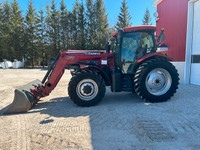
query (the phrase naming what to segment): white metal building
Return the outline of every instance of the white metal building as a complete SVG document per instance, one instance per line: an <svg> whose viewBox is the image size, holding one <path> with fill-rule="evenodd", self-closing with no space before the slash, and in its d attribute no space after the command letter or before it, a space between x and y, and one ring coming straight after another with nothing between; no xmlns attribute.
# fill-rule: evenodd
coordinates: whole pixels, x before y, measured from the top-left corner
<svg viewBox="0 0 200 150"><path fill-rule="evenodd" d="M185 79L185 83L188 84L200 85L200 0L189 0L188 5L188 12L187 31L186 50L186 58Z"/></svg>

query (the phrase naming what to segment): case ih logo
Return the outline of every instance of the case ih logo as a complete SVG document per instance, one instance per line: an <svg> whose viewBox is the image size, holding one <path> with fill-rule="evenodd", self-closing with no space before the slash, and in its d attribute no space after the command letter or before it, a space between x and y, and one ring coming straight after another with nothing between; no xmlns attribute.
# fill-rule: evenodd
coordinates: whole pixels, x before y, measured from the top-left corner
<svg viewBox="0 0 200 150"><path fill-rule="evenodd" d="M96 52L88 52L85 54L92 55L100 55L100 53Z"/></svg>
<svg viewBox="0 0 200 150"><path fill-rule="evenodd" d="M66 58L67 60L72 59L70 60L75 59L75 56L67 56Z"/></svg>

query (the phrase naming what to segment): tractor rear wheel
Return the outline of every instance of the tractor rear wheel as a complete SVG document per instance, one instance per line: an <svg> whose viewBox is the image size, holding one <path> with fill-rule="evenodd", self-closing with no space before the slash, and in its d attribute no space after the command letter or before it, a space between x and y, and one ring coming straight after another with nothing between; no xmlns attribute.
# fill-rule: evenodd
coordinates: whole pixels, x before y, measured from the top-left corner
<svg viewBox="0 0 200 150"><path fill-rule="evenodd" d="M139 66L135 74L134 79L134 87L135 91L139 97L140 96L143 99L150 102L161 102L166 101L172 97L176 92L178 88L179 80L179 76L175 67L169 62L163 59L152 59L145 62Z"/></svg>
<svg viewBox="0 0 200 150"><path fill-rule="evenodd" d="M80 106L86 107L93 106L97 104L102 100L105 95L106 88L105 83L103 79L100 75L95 72L91 71L82 71L77 73L71 78L68 88L68 93L71 100L76 104Z"/></svg>

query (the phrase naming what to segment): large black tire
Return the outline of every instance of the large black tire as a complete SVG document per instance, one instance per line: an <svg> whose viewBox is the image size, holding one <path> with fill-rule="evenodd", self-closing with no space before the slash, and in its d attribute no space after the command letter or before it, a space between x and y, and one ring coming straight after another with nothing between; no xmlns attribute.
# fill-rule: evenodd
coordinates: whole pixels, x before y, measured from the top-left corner
<svg viewBox="0 0 200 150"><path fill-rule="evenodd" d="M93 106L97 104L102 100L105 95L106 88L105 83L103 79L100 75L95 72L91 71L82 71L77 73L71 78L68 88L68 93L70 98L73 102L79 106L86 107Z"/></svg>
<svg viewBox="0 0 200 150"><path fill-rule="evenodd" d="M175 67L169 62L163 59L151 59L141 64L136 71L134 78L134 89L138 96L139 96L143 99L149 102L163 102L168 100L175 94L177 89L178 89L179 80L179 76Z"/></svg>

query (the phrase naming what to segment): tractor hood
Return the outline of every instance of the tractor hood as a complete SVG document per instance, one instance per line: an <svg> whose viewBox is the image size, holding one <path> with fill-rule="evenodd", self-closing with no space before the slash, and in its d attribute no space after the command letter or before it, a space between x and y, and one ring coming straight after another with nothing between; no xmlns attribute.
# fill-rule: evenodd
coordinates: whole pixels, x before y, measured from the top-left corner
<svg viewBox="0 0 200 150"><path fill-rule="evenodd" d="M62 55L66 58L64 59L68 61L66 62L71 65L75 64L86 65L107 65L107 59L108 53L107 55L106 50L70 50L66 51L62 51L61 54Z"/></svg>

